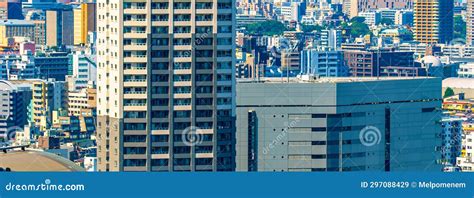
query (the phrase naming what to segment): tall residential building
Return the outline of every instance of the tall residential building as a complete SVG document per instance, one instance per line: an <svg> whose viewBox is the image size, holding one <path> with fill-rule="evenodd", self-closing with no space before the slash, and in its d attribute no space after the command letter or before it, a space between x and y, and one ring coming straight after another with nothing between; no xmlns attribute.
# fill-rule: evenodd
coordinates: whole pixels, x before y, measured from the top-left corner
<svg viewBox="0 0 474 198"><path fill-rule="evenodd" d="M98 158L98 171L231 171L235 169L234 145L235 127L235 73L233 69L235 64L235 12L232 8L235 2L231 0L185 0L181 1L121 0L97 0L97 70L98 122L97 126Z"/></svg>
<svg viewBox="0 0 474 198"><path fill-rule="evenodd" d="M414 40L423 43L432 44L436 44L438 43L443 44L451 42L453 38L453 31L454 26L453 15L453 10L454 4L453 0L414 0Z"/></svg>
<svg viewBox="0 0 474 198"><path fill-rule="evenodd" d="M467 39L466 44L471 46L474 45L474 0L467 0L466 19L466 37Z"/></svg>
<svg viewBox="0 0 474 198"><path fill-rule="evenodd" d="M440 109L441 103L441 78L413 78L351 78L291 79L267 78L256 81L248 80L239 81L237 85L237 171L384 171L441 171L440 161L441 135L442 128L439 122L441 115Z"/></svg>
<svg viewBox="0 0 474 198"><path fill-rule="evenodd" d="M83 3L73 10L74 16L74 45L83 45L87 43L87 40L88 32L95 32L96 30L96 12L95 7L96 7L95 3Z"/></svg>

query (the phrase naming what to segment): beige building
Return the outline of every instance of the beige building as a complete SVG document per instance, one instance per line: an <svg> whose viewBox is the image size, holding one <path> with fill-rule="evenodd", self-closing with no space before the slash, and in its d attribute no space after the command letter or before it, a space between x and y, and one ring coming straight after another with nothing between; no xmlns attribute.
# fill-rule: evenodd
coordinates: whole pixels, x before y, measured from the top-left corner
<svg viewBox="0 0 474 198"><path fill-rule="evenodd" d="M95 116L96 102L97 97L96 93L96 89L92 88L85 88L78 91L69 91L68 94L68 114L74 116Z"/></svg>
<svg viewBox="0 0 474 198"><path fill-rule="evenodd" d="M453 0L414 0L414 40L422 43L431 44L435 44L440 43L445 44L451 42L453 37L453 10L454 4Z"/></svg>
<svg viewBox="0 0 474 198"><path fill-rule="evenodd" d="M232 8L235 2L231 0L179 0L175 1L151 0L97 0L98 56L97 80L98 110L97 139L98 147L98 171L231 171L235 169L234 135L235 109L234 92L235 86L234 68L235 62L235 12Z"/></svg>
<svg viewBox="0 0 474 198"><path fill-rule="evenodd" d="M466 44L471 46L474 45L474 0L467 0L466 19L466 35L467 39Z"/></svg>
<svg viewBox="0 0 474 198"><path fill-rule="evenodd" d="M48 130L52 123L52 112L66 107L67 95L65 82L54 81L38 80L34 80L29 82L33 83L32 84L32 95L31 118L32 123L42 131Z"/></svg>
<svg viewBox="0 0 474 198"><path fill-rule="evenodd" d="M74 45L79 45L84 44L87 42L87 38L88 32L95 32L96 30L96 26L95 22L96 20L95 3L83 3L73 10L74 18Z"/></svg>

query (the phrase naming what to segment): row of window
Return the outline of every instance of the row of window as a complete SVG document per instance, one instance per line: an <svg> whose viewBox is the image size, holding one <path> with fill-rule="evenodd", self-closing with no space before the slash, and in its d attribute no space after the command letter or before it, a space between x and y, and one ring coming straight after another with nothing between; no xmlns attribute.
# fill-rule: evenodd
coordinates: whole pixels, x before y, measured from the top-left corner
<svg viewBox="0 0 474 198"><path fill-rule="evenodd" d="M132 167L141 166L146 166L146 159L125 159L123 162L124 166ZM172 160L174 166L190 166L191 164L191 159L189 158L176 158ZM151 166L169 166L169 159L152 159L151 162ZM233 160L229 157L218 157L217 160L217 164L220 165L226 166L231 165L232 161ZM212 158L196 158L195 161L195 165L212 165Z"/></svg>

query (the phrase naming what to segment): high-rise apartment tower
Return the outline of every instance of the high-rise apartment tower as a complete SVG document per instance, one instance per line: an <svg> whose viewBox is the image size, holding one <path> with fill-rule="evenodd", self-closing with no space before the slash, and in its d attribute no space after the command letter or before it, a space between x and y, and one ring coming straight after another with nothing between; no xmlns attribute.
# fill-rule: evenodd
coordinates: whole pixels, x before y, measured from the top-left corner
<svg viewBox="0 0 474 198"><path fill-rule="evenodd" d="M235 169L235 100L235 79L233 70L235 63L235 13L232 0L97 0L98 54L97 58L98 110L97 136L98 142L98 171L231 171Z"/></svg>

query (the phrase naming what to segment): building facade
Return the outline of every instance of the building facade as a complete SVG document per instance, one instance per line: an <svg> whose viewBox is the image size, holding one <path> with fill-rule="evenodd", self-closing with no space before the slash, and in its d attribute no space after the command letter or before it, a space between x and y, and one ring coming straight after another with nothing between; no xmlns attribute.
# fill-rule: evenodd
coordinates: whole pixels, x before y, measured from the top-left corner
<svg viewBox="0 0 474 198"><path fill-rule="evenodd" d="M22 127L28 123L27 110L31 100L31 87L29 84L19 83L15 83L14 81L10 81L0 80L0 120L0 137L6 140L10 140L12 133L16 132L15 130L24 128Z"/></svg>
<svg viewBox="0 0 474 198"><path fill-rule="evenodd" d="M342 51L319 49L309 49L301 51L301 74L305 75L309 75L325 77L341 77L350 75L348 70L344 63L344 59Z"/></svg>
<svg viewBox="0 0 474 198"><path fill-rule="evenodd" d="M97 0L97 37L98 121L97 136L98 148L98 171L232 171L235 167L234 152L235 118L235 72L232 68L235 64L235 12L232 8L235 2L231 0L163 1L137 0L139 1Z"/></svg>
<svg viewBox="0 0 474 198"><path fill-rule="evenodd" d="M311 79L303 80L293 79L289 81L277 79L262 79L258 81L238 81L237 89L237 171L406 171L441 171L442 167L439 163L441 144L441 126L439 122L442 113L438 110L441 106L441 78L333 78ZM366 136L372 136L372 142Z"/></svg>
<svg viewBox="0 0 474 198"><path fill-rule="evenodd" d="M453 38L453 26L454 22L453 15L453 10L454 4L453 0L414 0L414 40L422 43L431 44L445 44L451 42Z"/></svg>

